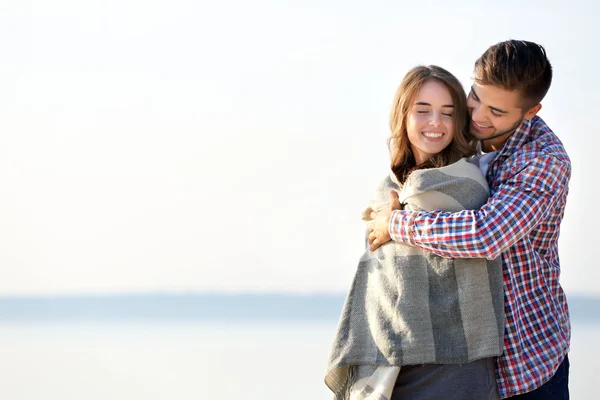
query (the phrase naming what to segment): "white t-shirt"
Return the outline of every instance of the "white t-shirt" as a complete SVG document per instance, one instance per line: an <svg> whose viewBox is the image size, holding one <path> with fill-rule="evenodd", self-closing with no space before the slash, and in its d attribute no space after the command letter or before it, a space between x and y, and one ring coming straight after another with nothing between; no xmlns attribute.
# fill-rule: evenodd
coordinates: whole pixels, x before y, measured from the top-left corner
<svg viewBox="0 0 600 400"><path fill-rule="evenodd" d="M479 167L484 176L486 176L489 164L495 156L498 151L494 151L486 153L482 151L481 142L477 142L476 155L473 156L468 160Z"/></svg>

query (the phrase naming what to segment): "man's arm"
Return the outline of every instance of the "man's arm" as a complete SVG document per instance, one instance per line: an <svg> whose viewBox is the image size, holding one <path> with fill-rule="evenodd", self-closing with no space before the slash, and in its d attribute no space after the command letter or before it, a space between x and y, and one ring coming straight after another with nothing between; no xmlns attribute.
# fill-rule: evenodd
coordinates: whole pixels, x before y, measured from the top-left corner
<svg viewBox="0 0 600 400"><path fill-rule="evenodd" d="M558 160L550 155L537 158L500 187L498 191L478 210L467 210L455 213L435 212L394 211L391 215L389 226L391 240L417 246L443 257L452 258L483 258L494 259L528 233L551 212L562 194L567 190L570 176L570 165L568 161Z"/></svg>

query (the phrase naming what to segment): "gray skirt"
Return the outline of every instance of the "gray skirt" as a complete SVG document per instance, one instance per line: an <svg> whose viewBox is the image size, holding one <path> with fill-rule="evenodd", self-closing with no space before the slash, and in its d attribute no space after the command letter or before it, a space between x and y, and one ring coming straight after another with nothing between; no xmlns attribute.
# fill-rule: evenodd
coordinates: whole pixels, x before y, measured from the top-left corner
<svg viewBox="0 0 600 400"><path fill-rule="evenodd" d="M500 398L497 388L495 374L495 358L484 358L470 363L453 365L430 364L402 366L393 391L391 400L496 400Z"/></svg>

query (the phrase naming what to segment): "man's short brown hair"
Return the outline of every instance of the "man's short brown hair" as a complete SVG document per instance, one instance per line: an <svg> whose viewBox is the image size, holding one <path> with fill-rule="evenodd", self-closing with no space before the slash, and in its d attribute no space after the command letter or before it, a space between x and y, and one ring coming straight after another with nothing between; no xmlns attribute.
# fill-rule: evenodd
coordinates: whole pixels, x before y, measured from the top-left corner
<svg viewBox="0 0 600 400"><path fill-rule="evenodd" d="M522 108L526 109L540 103L550 88L552 77L552 68L543 46L532 42L517 40L509 40L492 46L475 62L474 75L474 81L482 85L494 85L510 91L518 90L522 98Z"/></svg>

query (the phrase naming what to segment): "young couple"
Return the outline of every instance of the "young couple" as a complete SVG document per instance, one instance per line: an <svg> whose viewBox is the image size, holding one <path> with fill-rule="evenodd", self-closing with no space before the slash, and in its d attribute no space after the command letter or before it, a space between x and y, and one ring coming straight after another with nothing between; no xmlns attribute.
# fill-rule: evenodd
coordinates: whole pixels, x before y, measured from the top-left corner
<svg viewBox="0 0 600 400"><path fill-rule="evenodd" d="M511 40L491 46L475 63L473 82L468 98L455 76L438 66L416 67L405 76L397 92L391 111L391 172L378 187L372 206L366 211L368 248L360 262L342 313L330 355L325 382L339 399L537 399L568 399L570 323L566 298L559 283L558 235L568 192L570 161L559 139L537 114L552 81L552 69L543 47L533 42Z"/></svg>

